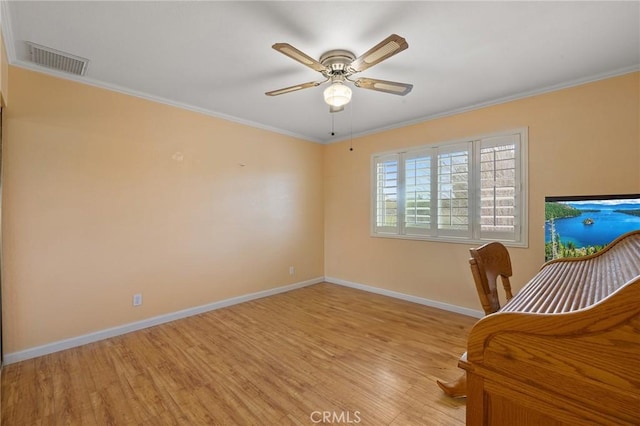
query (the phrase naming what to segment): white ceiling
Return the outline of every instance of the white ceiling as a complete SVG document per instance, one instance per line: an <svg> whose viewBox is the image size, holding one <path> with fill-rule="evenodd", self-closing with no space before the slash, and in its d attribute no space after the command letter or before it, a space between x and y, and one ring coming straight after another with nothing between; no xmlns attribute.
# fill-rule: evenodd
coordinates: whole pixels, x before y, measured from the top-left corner
<svg viewBox="0 0 640 426"><path fill-rule="evenodd" d="M1 18L10 64L47 71L29 63L25 40L89 59L86 76L74 79L318 142L327 143L481 106L633 71L640 69L640 2L438 2L362 1L358 2L260 1L207 2L165 1L143 2L105 1L58 2L54 1L3 1ZM322 98L323 85L271 98L263 92L323 78L320 74L270 48L276 42L287 42L316 59L327 50L348 49L358 56L394 32L407 39L410 48L357 75L414 84L413 92L404 97L355 88L352 101L343 112L330 114Z"/></svg>

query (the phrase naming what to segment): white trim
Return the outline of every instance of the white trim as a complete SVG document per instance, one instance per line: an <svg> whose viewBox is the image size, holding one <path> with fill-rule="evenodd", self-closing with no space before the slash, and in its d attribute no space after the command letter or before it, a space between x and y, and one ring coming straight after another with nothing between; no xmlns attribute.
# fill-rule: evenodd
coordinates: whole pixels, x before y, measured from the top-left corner
<svg viewBox="0 0 640 426"><path fill-rule="evenodd" d="M419 124L437 119L443 118L498 105L531 97L583 85L636 72L640 71L640 64L619 69L569 81L562 83L528 91L518 93L504 97L491 100L442 112L424 116L418 118L368 130L343 137L320 142L324 144L330 144L342 142L352 139Z"/></svg>
<svg viewBox="0 0 640 426"><path fill-rule="evenodd" d="M60 72L21 60L17 58L9 10L9 0L0 0L0 30L2 34L8 61L10 65L23 68L88 85L159 103L214 117L260 129L277 133L316 143L324 143L324 141L300 134L281 129L233 116L179 102L133 90L113 84L109 84L93 79Z"/></svg>
<svg viewBox="0 0 640 426"><path fill-rule="evenodd" d="M8 60L10 65L42 73L88 85L163 104L260 129L277 133L315 143L327 145L365 136L414 125L433 120L447 117L543 94L561 90L640 71L640 66L627 67L617 70L538 89L520 93L438 113L433 114L368 130L341 138L333 139L319 139L275 127L195 106L148 94L116 85L53 70L23 61L15 58L15 49L13 43L8 41L4 35L11 30L3 31L3 34ZM0 0L0 3L6 3L6 0Z"/></svg>
<svg viewBox="0 0 640 426"><path fill-rule="evenodd" d="M523 92L438 113L428 115L405 121L352 134L341 138L323 139L318 139L235 117L193 106L146 94L121 87L83 78L75 78L71 75L64 73L57 73L42 67L38 67L24 61L19 61L16 54L8 4L9 0L0 0L0 29L2 33L7 54L8 64L21 67L90 85L96 87L102 88L192 111L261 129L325 145L344 141L399 128L405 127L488 107L577 86L640 71L640 65L634 65L573 80L541 88Z"/></svg>
<svg viewBox="0 0 640 426"><path fill-rule="evenodd" d="M4 354L4 365L7 365L61 351L140 330L165 323L238 304L290 291L323 282L339 285L386 296L477 318L481 318L485 315L480 311L475 310L402 293L348 281L332 277L319 277L314 279L235 297L208 304L182 310L115 327L27 349L21 351Z"/></svg>
<svg viewBox="0 0 640 426"><path fill-rule="evenodd" d="M323 276L314 279L235 297L154 317L139 321L55 342L11 353L4 354L4 364L6 365L60 351L76 347L150 327L203 313L265 297L282 293L323 282Z"/></svg>
<svg viewBox="0 0 640 426"><path fill-rule="evenodd" d="M86 77L77 76L67 73L56 71L20 60L16 60L10 65L22 68L87 85L112 91L158 103L171 106L190 111L236 123L296 138L315 143L324 143L320 140L304 135L233 116L207 109L179 102L112 84L103 82Z"/></svg>
<svg viewBox="0 0 640 426"><path fill-rule="evenodd" d="M325 277L326 282L365 291L411 302L432 307L443 310L477 318L481 318L485 316L483 312L446 303L398 292L385 289L348 281L332 277Z"/></svg>
<svg viewBox="0 0 640 426"><path fill-rule="evenodd" d="M528 242L518 242L503 240L496 238L475 239L471 238L450 236L436 236L416 234L402 235L387 233L373 233L369 236L376 238L382 238L406 240L417 241L422 241L444 243L448 243L472 245L477 245L477 246L494 241L498 241L507 247L522 248L528 248Z"/></svg>

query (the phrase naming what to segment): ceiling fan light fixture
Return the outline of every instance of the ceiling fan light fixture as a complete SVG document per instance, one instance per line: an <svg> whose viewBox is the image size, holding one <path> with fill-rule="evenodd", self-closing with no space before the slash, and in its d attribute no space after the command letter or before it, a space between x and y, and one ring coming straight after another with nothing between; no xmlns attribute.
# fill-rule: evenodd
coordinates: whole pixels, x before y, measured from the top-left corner
<svg viewBox="0 0 640 426"><path fill-rule="evenodd" d="M341 81L334 81L330 86L325 89L323 93L325 102L329 105L333 107L340 107L345 105L349 103L351 99L352 94L352 90Z"/></svg>

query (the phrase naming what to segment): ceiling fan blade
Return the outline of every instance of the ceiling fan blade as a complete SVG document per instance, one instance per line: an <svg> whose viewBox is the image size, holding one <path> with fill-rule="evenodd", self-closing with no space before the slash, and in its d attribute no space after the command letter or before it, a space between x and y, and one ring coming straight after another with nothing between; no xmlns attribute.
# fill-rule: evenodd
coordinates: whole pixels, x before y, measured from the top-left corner
<svg viewBox="0 0 640 426"><path fill-rule="evenodd" d="M349 69L353 72L360 72L367 69L372 66L377 64L390 57L408 48L408 44L405 39L395 34L392 34L384 40L356 59L349 65Z"/></svg>
<svg viewBox="0 0 640 426"><path fill-rule="evenodd" d="M277 43L272 46L272 48L289 57L318 72L322 72L326 70L326 67L319 62L287 43Z"/></svg>
<svg viewBox="0 0 640 426"><path fill-rule="evenodd" d="M401 83L397 82L382 80L367 78L360 78L356 80L355 79L354 83L356 87L378 91L388 93L399 95L403 96L408 94L412 90L413 86L412 84Z"/></svg>
<svg viewBox="0 0 640 426"><path fill-rule="evenodd" d="M264 93L269 96L275 96L292 92L299 90L317 86L323 83L321 82L309 82L300 84L280 89Z"/></svg>

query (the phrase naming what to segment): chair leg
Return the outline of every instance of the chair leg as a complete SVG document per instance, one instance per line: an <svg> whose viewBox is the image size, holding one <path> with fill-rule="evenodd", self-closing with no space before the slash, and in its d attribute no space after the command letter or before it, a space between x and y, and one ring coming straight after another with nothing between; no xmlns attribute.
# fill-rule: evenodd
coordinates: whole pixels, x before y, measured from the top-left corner
<svg viewBox="0 0 640 426"><path fill-rule="evenodd" d="M440 380L436 380L438 385L446 395L455 398L461 398L466 397L466 390L467 386L466 377L466 373L460 376L459 378L454 381L445 383Z"/></svg>

